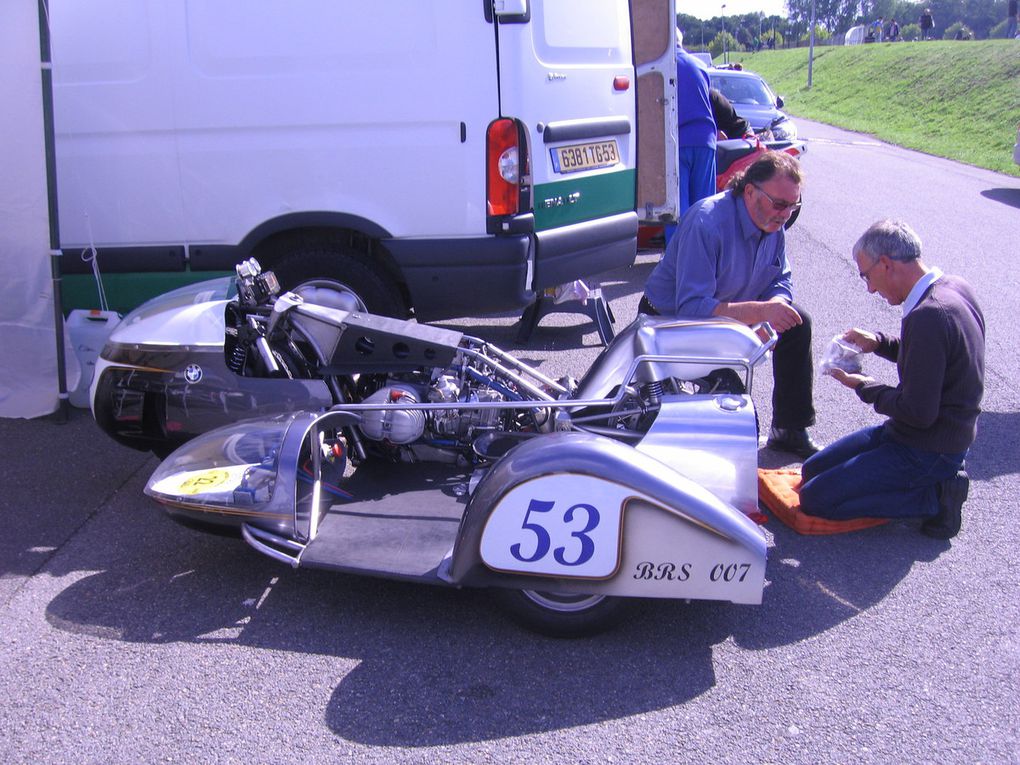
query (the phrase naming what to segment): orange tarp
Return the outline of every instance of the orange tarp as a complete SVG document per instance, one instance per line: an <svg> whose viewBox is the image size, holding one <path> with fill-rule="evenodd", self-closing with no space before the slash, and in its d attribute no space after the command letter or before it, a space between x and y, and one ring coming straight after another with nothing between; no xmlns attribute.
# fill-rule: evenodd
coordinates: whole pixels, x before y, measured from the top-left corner
<svg viewBox="0 0 1020 765"><path fill-rule="evenodd" d="M801 511L798 490L801 482L800 469L758 469L759 500L783 523L801 534L808 535L824 535L841 533L863 529L888 523L888 519L878 518L860 518L841 521L830 520L805 514Z"/></svg>

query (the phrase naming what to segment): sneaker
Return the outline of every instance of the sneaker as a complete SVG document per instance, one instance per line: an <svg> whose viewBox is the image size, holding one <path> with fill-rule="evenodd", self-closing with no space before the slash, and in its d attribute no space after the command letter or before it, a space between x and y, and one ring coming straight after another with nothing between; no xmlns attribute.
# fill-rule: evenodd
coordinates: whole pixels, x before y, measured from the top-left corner
<svg viewBox="0 0 1020 765"><path fill-rule="evenodd" d="M812 440L806 429L794 429L778 428L773 426L770 431L770 435L766 445L770 448L780 451L791 453L805 459L820 451L820 447Z"/></svg>
<svg viewBox="0 0 1020 765"><path fill-rule="evenodd" d="M962 507L967 498L969 489L969 476L962 468L955 476L936 485L936 493L938 500L938 513L925 521L921 527L921 532L930 537L938 539L950 539L957 535L961 527L961 513Z"/></svg>

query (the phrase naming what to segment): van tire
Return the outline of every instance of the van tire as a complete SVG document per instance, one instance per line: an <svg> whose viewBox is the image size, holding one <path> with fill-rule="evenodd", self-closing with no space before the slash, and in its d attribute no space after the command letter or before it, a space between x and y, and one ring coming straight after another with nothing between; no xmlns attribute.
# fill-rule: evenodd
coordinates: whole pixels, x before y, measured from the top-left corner
<svg viewBox="0 0 1020 765"><path fill-rule="evenodd" d="M403 318L408 317L408 309L392 279L358 252L342 244L330 243L295 248L282 257L272 269L284 290L292 290L304 283L315 281L334 282L341 291L345 289L355 294L372 314Z"/></svg>

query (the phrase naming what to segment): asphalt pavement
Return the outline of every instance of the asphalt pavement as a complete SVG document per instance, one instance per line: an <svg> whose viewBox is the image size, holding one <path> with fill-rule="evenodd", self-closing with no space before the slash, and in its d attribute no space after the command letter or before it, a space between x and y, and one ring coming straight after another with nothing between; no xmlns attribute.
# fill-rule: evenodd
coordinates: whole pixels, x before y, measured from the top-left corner
<svg viewBox="0 0 1020 765"><path fill-rule="evenodd" d="M863 290L848 248L869 223L885 214L905 218L920 231L929 262L972 280L988 320L987 391L978 440L968 461L973 481L961 534L949 543L927 539L911 521L826 538L801 536L772 519L766 589L762 606L648 601L618 630L588 640L558 641L526 633L505 619L484 592L450 590L288 568L260 556L239 540L202 534L172 523L140 491L157 460L113 443L78 409L67 420L1 420L0 566L0 759L4 763L272 762L979 763L1020 763L1020 608L1018 526L1020 392L1016 383L1016 232L1020 231L1020 181L875 142L869 137L803 122L809 142L804 210L789 239L798 300L815 316L816 346L851 325L896 331L899 313ZM525 347L515 347L515 317L461 320L456 326L493 340L552 375L582 373L602 348L590 318L568 305L543 319ZM831 380L817 380L818 439L824 442L881 419ZM642 253L632 267L609 275L602 285L619 323L629 322L658 253ZM754 395L763 424L769 422L771 375L758 375ZM789 456L761 450L763 466L789 465ZM876 362L866 371L892 379L895 371Z"/></svg>

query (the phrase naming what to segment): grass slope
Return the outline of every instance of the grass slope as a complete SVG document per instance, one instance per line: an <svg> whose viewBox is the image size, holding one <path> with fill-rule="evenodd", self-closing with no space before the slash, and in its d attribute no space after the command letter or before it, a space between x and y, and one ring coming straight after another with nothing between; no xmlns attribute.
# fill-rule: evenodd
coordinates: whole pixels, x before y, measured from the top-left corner
<svg viewBox="0 0 1020 765"><path fill-rule="evenodd" d="M762 52L754 54L732 54L730 60L762 75L776 91L785 97L789 113L871 135L895 144L1020 177L1020 169L1012 161L1012 149L1020 116L1020 42L1007 40L965 41L946 41L885 43L850 46L816 46L812 72L813 89L807 90L808 48Z"/></svg>

